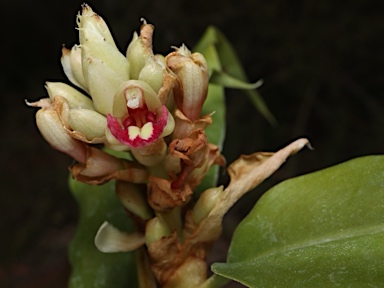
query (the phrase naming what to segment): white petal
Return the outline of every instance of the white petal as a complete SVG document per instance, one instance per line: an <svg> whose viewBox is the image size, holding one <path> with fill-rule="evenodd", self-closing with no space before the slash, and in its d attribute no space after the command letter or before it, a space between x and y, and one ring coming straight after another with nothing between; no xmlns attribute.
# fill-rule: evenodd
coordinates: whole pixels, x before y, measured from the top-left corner
<svg viewBox="0 0 384 288"><path fill-rule="evenodd" d="M98 250L102 252L108 253L119 252L127 252L135 250L141 246L145 243L145 239L144 235L136 232L130 234L122 232L107 222L104 222L99 229L95 238L95 244Z"/></svg>

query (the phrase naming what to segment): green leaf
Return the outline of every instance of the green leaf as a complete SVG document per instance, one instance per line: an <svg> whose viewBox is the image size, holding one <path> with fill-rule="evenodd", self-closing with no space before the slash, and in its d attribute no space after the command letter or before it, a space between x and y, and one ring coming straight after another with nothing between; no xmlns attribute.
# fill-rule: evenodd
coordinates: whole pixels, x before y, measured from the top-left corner
<svg viewBox="0 0 384 288"><path fill-rule="evenodd" d="M69 257L72 269L72 272L69 283L69 287L74 288L108 288L137 287L135 253L102 253L97 250L94 243L94 238L99 228L105 220L122 230L127 231L133 231L131 220L126 214L114 191L114 181L98 186L93 186L70 179L70 188L79 205L80 213L80 217L76 232L69 248Z"/></svg>
<svg viewBox="0 0 384 288"><path fill-rule="evenodd" d="M209 84L208 95L203 107L202 112L203 115L214 113L212 116L212 124L208 126L205 130L209 143L216 144L221 151L225 136L225 109L224 88L221 86L213 84ZM195 191L196 195L201 195L199 194L209 188L215 187L217 184L219 169L219 165L212 165L209 171Z"/></svg>
<svg viewBox="0 0 384 288"><path fill-rule="evenodd" d="M215 44L217 41L216 37L211 32L215 30L213 30L207 29L207 30L195 48L194 51L199 52L204 55L205 58L208 64L209 74L209 76L211 76L213 71L221 71L222 69L221 63L216 49Z"/></svg>
<svg viewBox="0 0 384 288"><path fill-rule="evenodd" d="M255 88L259 85L250 84L245 72L233 48L225 36L215 27L209 26L206 31L196 46L194 50L203 54L207 60L210 71L209 75L215 77L210 79L211 83L220 84L228 88L247 89L244 91L257 110L272 124L276 125L276 120Z"/></svg>
<svg viewBox="0 0 384 288"><path fill-rule="evenodd" d="M255 89L261 86L262 85L262 81L260 80L255 83L252 83L244 82L226 73L222 72L213 71L213 74L211 75L210 82L211 83L217 84L227 88L242 89Z"/></svg>
<svg viewBox="0 0 384 288"><path fill-rule="evenodd" d="M355 159L321 171L288 180L272 188L262 197L251 212L238 227L235 232L228 256L228 263L217 263L212 266L214 272L252 287L381 287L384 283L384 156L369 156Z"/></svg>
<svg viewBox="0 0 384 288"><path fill-rule="evenodd" d="M208 95L202 109L202 114L205 115L213 113L212 118L212 124L206 127L205 131L207 135L209 142L218 146L221 151L225 136L225 107L224 90L221 86L213 84L209 84Z"/></svg>

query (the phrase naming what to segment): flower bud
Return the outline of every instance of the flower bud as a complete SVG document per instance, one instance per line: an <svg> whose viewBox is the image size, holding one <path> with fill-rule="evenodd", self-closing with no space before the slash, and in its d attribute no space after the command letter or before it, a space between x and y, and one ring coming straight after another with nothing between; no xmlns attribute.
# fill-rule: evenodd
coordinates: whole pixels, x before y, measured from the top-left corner
<svg viewBox="0 0 384 288"><path fill-rule="evenodd" d="M138 79L145 82L149 84L156 93L157 94L162 86L163 86L163 83L164 69L162 65L156 62L152 59L150 59L142 69L139 74Z"/></svg>
<svg viewBox="0 0 384 288"><path fill-rule="evenodd" d="M84 4L82 14L78 16L79 35L82 54L82 62L84 77L95 105L96 110L105 115L112 112L112 108L113 98L116 91L120 84L129 79L129 61L120 53L115 44L111 34L106 24L101 17L94 13L89 6Z"/></svg>
<svg viewBox="0 0 384 288"><path fill-rule="evenodd" d="M200 287L199 285L203 283L206 279L207 275L207 263L203 259L196 257L188 257L167 280L161 287L168 288L176 288L180 287L187 288L191 288Z"/></svg>
<svg viewBox="0 0 384 288"><path fill-rule="evenodd" d="M46 87L49 97L53 102L56 96L60 96L66 99L68 103L69 109L78 108L85 109L94 110L94 106L92 100L77 90L68 85L64 83L58 82L46 82Z"/></svg>
<svg viewBox="0 0 384 288"><path fill-rule="evenodd" d="M75 131L77 131L84 135L88 141L91 141L98 138L103 138L105 135L105 131L107 127L107 122L106 117L102 115L95 111L86 109L70 109L68 115L69 113L69 126Z"/></svg>
<svg viewBox="0 0 384 288"><path fill-rule="evenodd" d="M140 189L144 187L127 182L123 181L116 181L116 192L121 202L125 208L130 212L142 219L147 220L152 217L152 212L146 200L146 193L145 189Z"/></svg>
<svg viewBox="0 0 384 288"><path fill-rule="evenodd" d="M183 44L180 48L166 56L166 62L168 67L175 73L179 80L181 87L174 95L177 108L178 108L182 111L184 115L192 121L194 121L200 118L201 110L204 102L207 96L208 82L208 68L207 63L203 55L199 53L191 53Z"/></svg>
<svg viewBox="0 0 384 288"><path fill-rule="evenodd" d="M79 45L74 45L71 50L64 47L62 48L62 52L61 63L65 74L70 81L75 85L83 90L88 92L87 85L84 77L82 65L81 49Z"/></svg>
<svg viewBox="0 0 384 288"><path fill-rule="evenodd" d="M223 190L223 186L219 186L221 187L217 187L208 189L201 194L198 200L194 206L192 212L192 218L194 222L198 225L204 219L208 216L217 202Z"/></svg>
<svg viewBox="0 0 384 288"><path fill-rule="evenodd" d="M99 229L95 237L95 245L99 251L106 253L123 252L129 252L135 250L140 247L145 243L145 239L143 234L137 232L129 233L123 232L119 230L109 223L108 222L104 222Z"/></svg>
<svg viewBox="0 0 384 288"><path fill-rule="evenodd" d="M140 72L150 58L153 57L152 44L152 40L154 28L153 25L144 22L140 30L140 35L139 37L135 31L133 38L127 49L126 55L128 60L130 64L130 71L129 75L131 79L138 79Z"/></svg>
<svg viewBox="0 0 384 288"><path fill-rule="evenodd" d="M116 47L113 38L107 25L103 19L93 11L89 5L85 4L82 7L82 12L80 16L79 14L77 18L77 22L79 30L84 29L89 30L84 34L80 34L80 37L84 37L89 36L93 33L92 37L100 38L101 41L104 41Z"/></svg>
<svg viewBox="0 0 384 288"><path fill-rule="evenodd" d="M147 222L145 230L145 242L148 248L152 243L153 243L161 239L161 238L169 236L171 232L169 228L164 221L159 218L159 217L155 217L153 218Z"/></svg>
<svg viewBox="0 0 384 288"><path fill-rule="evenodd" d="M67 132L63 124L57 111L53 109L49 108L43 108L38 110L36 114L36 123L39 130L43 137L53 148L62 152L70 156L76 160L82 163L86 162L86 149L85 144L79 141L72 138ZM32 103L31 106L35 106Z"/></svg>
<svg viewBox="0 0 384 288"><path fill-rule="evenodd" d="M115 93L120 85L129 78L124 78L120 77L109 67L105 65L105 63L98 59L94 58L89 58L85 59L87 70L89 90L96 110L105 115L112 112L113 100Z"/></svg>

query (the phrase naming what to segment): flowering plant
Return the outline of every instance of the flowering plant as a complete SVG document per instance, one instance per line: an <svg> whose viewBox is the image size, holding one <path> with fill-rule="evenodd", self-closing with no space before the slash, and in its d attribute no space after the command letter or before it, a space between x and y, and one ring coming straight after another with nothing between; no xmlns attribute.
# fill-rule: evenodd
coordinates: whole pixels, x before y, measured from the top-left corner
<svg viewBox="0 0 384 288"><path fill-rule="evenodd" d="M220 151L223 142L224 120L223 86L252 90L260 84L247 84L240 74L237 78L225 73L220 61L226 59L214 47L220 45L230 52L230 47L221 34L211 28L193 53L184 45L165 56L153 52L152 41L154 26L143 20L139 33L134 33L125 55L118 50L109 29L103 19L86 4L77 18L80 43L69 49L63 48L61 62L66 76L80 91L67 84L47 82L48 97L28 105L40 108L36 114L36 123L42 135L52 147L71 156L76 162L69 168L72 176L70 185L82 211L79 228L69 251L73 270L70 287L96 287L99 282L106 283L101 287L123 287L137 281L139 287L216 287L231 279L250 285L273 286L270 273L279 267L279 273L300 283L300 277L280 267L277 260L269 272L260 268L265 257L278 257L283 252L284 261L292 260L285 254L301 239L285 235L286 229L304 221L288 213L281 224L280 216L271 209L275 204L285 207L297 194L273 198L281 192L268 192L248 220L236 232L227 264L213 264L214 276L208 277L207 255L213 243L220 237L223 217L238 199L276 171L287 158L309 144L307 139L298 139L276 153L262 152L242 156L226 168L231 179L228 187L216 186L218 166L225 166L225 160ZM259 242L258 250L238 248L247 241L249 233L255 233ZM268 118L273 119L268 110L255 92L247 91L257 100L259 110ZM137 260L125 253L136 250ZM327 224L314 234L320 235L328 228ZM244 227L255 223L259 226L254 229ZM306 208L313 199L301 202ZM113 257L106 257L104 253L118 253ZM138 276L131 276L128 270L135 270ZM208 40L213 34L217 43ZM90 228L97 224L97 232ZM264 204L274 199L274 204ZM227 57L234 57L232 51ZM254 273L263 276L253 277ZM310 215L317 215L315 210Z"/></svg>

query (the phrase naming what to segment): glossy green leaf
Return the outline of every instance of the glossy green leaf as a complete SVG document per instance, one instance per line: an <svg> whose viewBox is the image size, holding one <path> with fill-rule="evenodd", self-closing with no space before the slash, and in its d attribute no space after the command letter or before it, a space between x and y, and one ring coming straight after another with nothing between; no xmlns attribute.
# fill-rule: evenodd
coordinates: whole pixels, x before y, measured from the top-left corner
<svg viewBox="0 0 384 288"><path fill-rule="evenodd" d="M215 273L233 279L251 287L384 287L384 156L369 156L356 159L310 174L288 180L272 188L259 200L251 212L238 227L235 232L228 256L228 263L215 263L212 268Z"/></svg>
<svg viewBox="0 0 384 288"><path fill-rule="evenodd" d="M80 212L80 216L75 235L69 247L69 257L72 269L72 272L69 283L69 287L74 288L110 288L137 287L135 253L102 253L97 250L94 243L94 238L99 228L104 221L108 221L115 226L124 231L133 231L131 220L126 214L114 191L114 181L98 186L93 186L70 179L70 187L72 192L78 203Z"/></svg>
<svg viewBox="0 0 384 288"><path fill-rule="evenodd" d="M250 84L245 72L233 48L222 32L221 32L215 27L209 26L206 31L196 46L194 50L200 52L206 57L210 71L211 83L218 84L228 88L244 89L244 91L258 111L272 124L276 124L276 120L255 88L259 85L252 84Z"/></svg>

